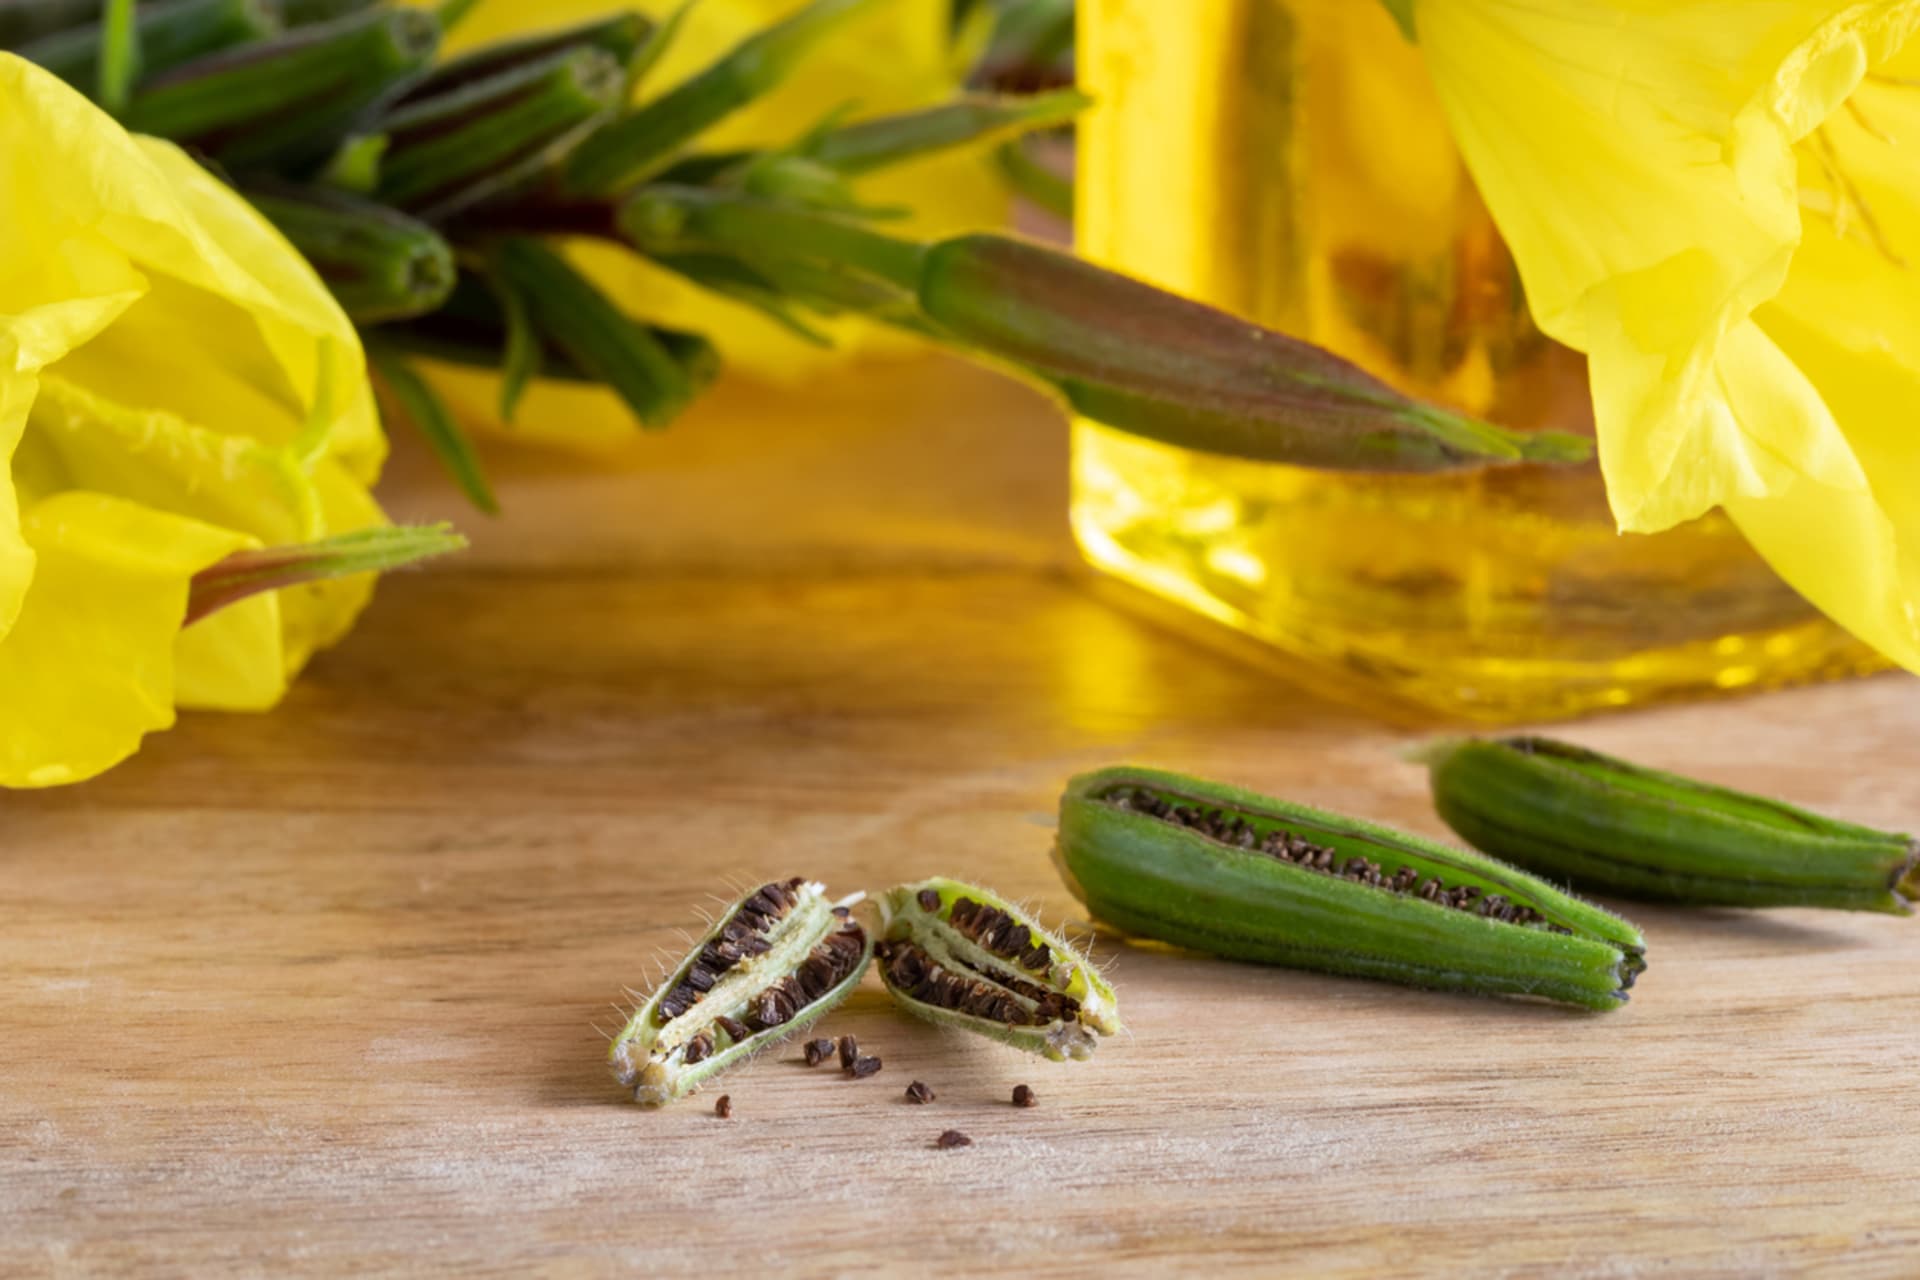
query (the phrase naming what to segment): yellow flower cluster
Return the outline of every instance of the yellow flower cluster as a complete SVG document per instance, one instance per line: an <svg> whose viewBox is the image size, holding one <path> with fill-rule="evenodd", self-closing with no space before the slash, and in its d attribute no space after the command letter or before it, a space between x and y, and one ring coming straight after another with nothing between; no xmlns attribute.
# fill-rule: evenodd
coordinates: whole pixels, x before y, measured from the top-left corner
<svg viewBox="0 0 1920 1280"><path fill-rule="evenodd" d="M1624 531L1659 531L1719 505L1783 577L1827 613L1894 660L1920 672L1920 184L1920 2L1908 0L1391 0L1413 28L1469 167L1514 252L1541 328L1589 355L1602 458L1613 512Z"/></svg>
<svg viewBox="0 0 1920 1280"><path fill-rule="evenodd" d="M365 575L258 595L182 631L191 575L239 549L300 542L384 522L368 492L385 451L355 332L306 263L241 199L167 142L131 136L64 83L11 55L0 54L0 786L42 786L88 778L133 753L145 733L171 725L176 706L257 709L272 705L312 653L343 634L372 591Z"/></svg>

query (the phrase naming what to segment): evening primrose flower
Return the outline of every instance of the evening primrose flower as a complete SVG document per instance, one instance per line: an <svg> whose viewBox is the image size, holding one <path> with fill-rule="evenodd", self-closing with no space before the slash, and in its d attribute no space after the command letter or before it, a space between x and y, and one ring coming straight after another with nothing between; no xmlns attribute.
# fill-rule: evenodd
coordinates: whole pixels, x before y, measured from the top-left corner
<svg viewBox="0 0 1920 1280"><path fill-rule="evenodd" d="M862 116L922 108L950 100L965 72L953 53L949 0L891 0L857 17L813 49L785 83L727 118L699 140L703 149L726 149L789 144L806 127L845 107ZM584 239L567 246L567 255L610 295L649 322L711 336L729 368L765 382L793 384L855 357L909 350L912 341L883 327L850 319L809 321L833 340L830 347L810 343L753 308L707 291L619 246ZM604 388L547 378L530 389L511 425L498 422L498 376L490 373L438 365L433 380L464 421L532 440L589 450L616 446L634 437L633 416ZM891 225L929 238L1004 224L1011 204L1004 188L977 151L935 156L859 179L859 195L870 205L911 208L914 215ZM663 58L637 89L641 99L652 98L715 61L743 39L802 9L808 0L702 0L691 8ZM449 55L526 31L554 28L634 7L659 20L681 8L681 0L487 0L462 21L446 42Z"/></svg>
<svg viewBox="0 0 1920 1280"><path fill-rule="evenodd" d="M12 55L0 54L0 786L40 786L74 781L100 772L136 750L143 734L171 725L176 706L258 709L273 705L312 653L345 632L372 590L366 575L251 596L183 632L190 579L237 551L313 541L385 522L368 491L385 453L354 331L309 267L241 199L169 143L131 136L62 82Z"/></svg>
<svg viewBox="0 0 1920 1280"><path fill-rule="evenodd" d="M1920 671L1920 277L1920 44L1917 0L1387 0L1417 39L1467 163L1514 254L1541 329L1589 356L1601 457L1613 511L1622 530L1651 533L1721 506L1778 573L1820 608L1892 659Z"/></svg>

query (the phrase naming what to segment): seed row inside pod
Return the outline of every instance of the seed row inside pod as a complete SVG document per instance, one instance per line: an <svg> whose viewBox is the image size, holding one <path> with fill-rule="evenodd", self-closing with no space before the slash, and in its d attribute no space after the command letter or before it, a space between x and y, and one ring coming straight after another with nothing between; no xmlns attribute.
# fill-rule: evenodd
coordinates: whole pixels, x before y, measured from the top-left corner
<svg viewBox="0 0 1920 1280"><path fill-rule="evenodd" d="M835 1005L858 984L872 957L870 936L851 915L851 901L829 902L823 885L797 877L764 885L731 906L655 994L637 1009L610 1046L609 1061L616 1078L643 1104L658 1105L684 1095L710 1076L804 1026Z"/></svg>

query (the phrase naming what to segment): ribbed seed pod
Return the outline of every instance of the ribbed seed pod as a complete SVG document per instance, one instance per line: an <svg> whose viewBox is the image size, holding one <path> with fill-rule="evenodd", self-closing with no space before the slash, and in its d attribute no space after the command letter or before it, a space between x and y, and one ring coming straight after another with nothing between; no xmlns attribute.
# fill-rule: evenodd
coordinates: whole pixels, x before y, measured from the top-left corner
<svg viewBox="0 0 1920 1280"><path fill-rule="evenodd" d="M1454 740L1423 749L1437 812L1460 836L1480 849L1587 890L1691 904L1760 907L1801 906L1910 915L1920 893L1920 846L1910 837L1834 820L1780 802L1641 767L1572 745L1534 736L1497 740Z"/></svg>
<svg viewBox="0 0 1920 1280"><path fill-rule="evenodd" d="M281 29L279 21L260 0L178 0L171 4L140 8L136 17L142 66L147 75L159 74L208 54L269 35ZM89 95L95 89L102 39L101 23L93 22L46 36L16 49L21 56L40 65Z"/></svg>
<svg viewBox="0 0 1920 1280"><path fill-rule="evenodd" d="M1617 1008L1644 967L1644 940L1632 924L1494 859L1363 821L1180 774L1120 766L1075 777L1062 799L1056 856L1069 885L1096 916L1130 933L1229 957L1453 990L1538 997L1598 1009Z"/></svg>
<svg viewBox="0 0 1920 1280"><path fill-rule="evenodd" d="M943 877L892 888L881 900L884 939L875 947L883 982L902 1008L929 1021L970 1030L1057 1061L1091 1057L1099 1036L1117 1033L1122 1028L1113 989L1082 954L1013 905L982 889Z"/></svg>
<svg viewBox="0 0 1920 1280"><path fill-rule="evenodd" d="M433 229L386 206L318 188L292 188L287 194L247 191L248 200L280 230L314 268L355 324L369 324L432 312L445 302L457 280L452 248Z"/></svg>
<svg viewBox="0 0 1920 1280"><path fill-rule="evenodd" d="M835 1005L859 983L873 954L868 934L851 916L848 903L830 903L821 884L795 878L766 884L733 905L665 982L638 1008L610 1046L609 1062L616 1079L643 1105L661 1105L693 1090L703 1081L766 1046L795 1033Z"/></svg>
<svg viewBox="0 0 1920 1280"><path fill-rule="evenodd" d="M230 166L282 169L304 162L344 133L364 111L426 69L439 43L439 26L431 13L412 9L371 9L325 23L303 27L191 61L143 84L130 103L124 120L129 128L193 144Z"/></svg>

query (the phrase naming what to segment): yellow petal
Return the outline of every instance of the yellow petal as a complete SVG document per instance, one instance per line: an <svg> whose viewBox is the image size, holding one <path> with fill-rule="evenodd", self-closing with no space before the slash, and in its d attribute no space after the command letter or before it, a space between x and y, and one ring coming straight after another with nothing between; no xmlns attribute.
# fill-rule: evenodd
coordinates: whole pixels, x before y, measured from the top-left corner
<svg viewBox="0 0 1920 1280"><path fill-rule="evenodd" d="M1654 530L1697 514L1716 503L1803 475L1843 487L1859 478L1845 441L1812 394L1747 320L1784 283L1799 236L1798 175L1791 145L1837 109L1871 65L1893 54L1920 21L1920 5L1907 0L1852 5L1812 0L1550 0L1522 5L1508 0L1421 0L1419 40L1463 152L1515 255L1542 329L1590 355L1603 465L1614 510L1624 529ZM1753 410L1778 394L1806 412Z"/></svg>
<svg viewBox="0 0 1920 1280"><path fill-rule="evenodd" d="M12 474L12 459L19 443L34 390L33 379L14 371L14 344L4 328L0 328L0 644L4 640L25 599L34 571L34 557L21 532L19 516L20 504Z"/></svg>
<svg viewBox="0 0 1920 1280"><path fill-rule="evenodd" d="M38 554L38 570L23 609L0 645L0 786L33 787L67 783L93 776L136 751L144 734L170 726L174 718L173 654L192 574L249 543L244 536L101 495L71 490L40 503L24 517L25 536Z"/></svg>

